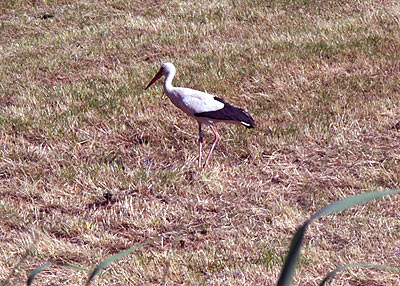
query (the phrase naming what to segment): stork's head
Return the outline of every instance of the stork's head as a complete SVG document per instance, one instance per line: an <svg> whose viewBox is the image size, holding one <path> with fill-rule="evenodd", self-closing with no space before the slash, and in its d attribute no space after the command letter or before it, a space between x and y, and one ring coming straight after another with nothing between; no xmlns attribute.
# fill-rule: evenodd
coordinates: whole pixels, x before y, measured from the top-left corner
<svg viewBox="0 0 400 286"><path fill-rule="evenodd" d="M168 75L166 74L171 73L173 72L174 74L176 70L174 65L172 63L166 62L168 63L163 63L160 69L164 71L164 75Z"/></svg>
<svg viewBox="0 0 400 286"><path fill-rule="evenodd" d="M174 65L172 63L166 62L168 63L163 63L159 71L147 86L145 89L147 89L148 88L160 78L164 75L166 76L170 74L175 74L176 70Z"/></svg>

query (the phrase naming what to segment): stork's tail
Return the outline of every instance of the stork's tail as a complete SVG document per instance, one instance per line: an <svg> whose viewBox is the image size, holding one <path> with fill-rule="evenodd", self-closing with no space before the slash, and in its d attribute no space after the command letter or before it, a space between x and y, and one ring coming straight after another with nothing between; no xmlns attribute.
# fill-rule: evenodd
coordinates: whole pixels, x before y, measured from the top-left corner
<svg viewBox="0 0 400 286"><path fill-rule="evenodd" d="M242 109L236 108L238 109L236 113L239 120L241 124L247 128L254 128L255 126L254 120L250 115L249 113Z"/></svg>

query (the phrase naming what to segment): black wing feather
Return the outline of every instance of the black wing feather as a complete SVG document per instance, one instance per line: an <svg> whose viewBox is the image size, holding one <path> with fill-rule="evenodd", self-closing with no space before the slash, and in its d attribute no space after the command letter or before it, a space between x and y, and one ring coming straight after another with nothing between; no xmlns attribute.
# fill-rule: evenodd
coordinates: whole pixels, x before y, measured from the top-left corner
<svg viewBox="0 0 400 286"><path fill-rule="evenodd" d="M236 121L242 123L245 127L249 128L253 128L254 126L254 121L252 117L244 110L239 108L234 107L220 98L216 97L214 97L214 99L224 104L224 107L222 109L214 111L203 112L199 113L195 113L194 116L201 117L207 117L212 119L219 120Z"/></svg>

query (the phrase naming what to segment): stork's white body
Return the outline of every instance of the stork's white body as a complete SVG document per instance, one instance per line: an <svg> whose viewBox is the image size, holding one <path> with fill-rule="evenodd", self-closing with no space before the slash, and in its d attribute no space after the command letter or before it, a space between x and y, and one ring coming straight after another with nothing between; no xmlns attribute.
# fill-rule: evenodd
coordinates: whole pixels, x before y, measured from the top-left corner
<svg viewBox="0 0 400 286"><path fill-rule="evenodd" d="M195 117L194 114L200 113L208 111L214 111L222 109L224 106L224 104L220 102L213 99L214 97L213 95L203 92L187 88L167 86L164 85L165 92L175 106L176 106L182 110L187 114L196 120L203 124L210 125L218 121L217 120L205 117L199 118Z"/></svg>
<svg viewBox="0 0 400 286"><path fill-rule="evenodd" d="M188 88L179 87L175 87L172 85L172 81L176 72L174 65L170 63L164 63L160 70L146 88L147 89L149 87L162 76L165 75L164 86L164 92L169 97L173 104L179 108L191 117L198 121L199 125L199 168L201 168L201 155L203 138L202 129L202 124L209 125L214 133L215 135L215 140L207 157L204 167L206 167L212 152L219 138L219 136L213 124L219 122L223 122L237 124L241 124L249 128L254 127L254 122L250 115L245 111L241 109L233 107L221 99L211 94Z"/></svg>

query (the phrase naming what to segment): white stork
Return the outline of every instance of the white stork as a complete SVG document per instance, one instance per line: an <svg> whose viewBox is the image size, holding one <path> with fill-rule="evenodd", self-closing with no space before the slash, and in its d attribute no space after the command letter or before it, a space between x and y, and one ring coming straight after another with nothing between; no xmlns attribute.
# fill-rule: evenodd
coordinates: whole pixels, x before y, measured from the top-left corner
<svg viewBox="0 0 400 286"><path fill-rule="evenodd" d="M252 128L255 126L253 118L244 110L239 108L233 107L222 99L210 94L188 88L179 87L175 87L172 85L172 81L176 72L175 66L171 63L164 63L158 72L145 89L149 88L151 85L164 75L165 75L164 86L164 92L170 99L172 103L198 122L199 126L199 154L198 165L201 170L202 166L202 148L203 138L202 125L209 125L215 135L215 139L204 164L204 169L207 165L213 150L220 137L213 124L215 123L222 122L237 124L241 124L248 128Z"/></svg>

